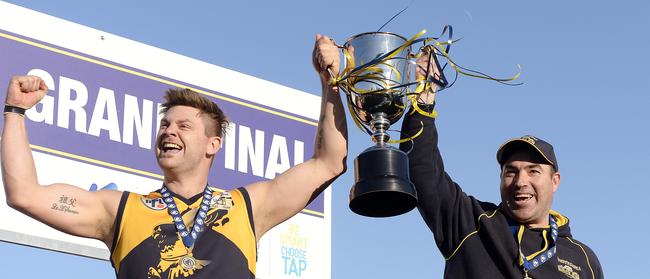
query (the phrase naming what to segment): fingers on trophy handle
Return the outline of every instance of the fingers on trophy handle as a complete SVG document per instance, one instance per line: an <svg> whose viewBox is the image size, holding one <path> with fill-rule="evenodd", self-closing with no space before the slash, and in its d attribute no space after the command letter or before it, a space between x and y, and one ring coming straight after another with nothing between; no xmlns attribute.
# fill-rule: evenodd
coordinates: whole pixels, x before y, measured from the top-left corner
<svg viewBox="0 0 650 279"><path fill-rule="evenodd" d="M330 77L330 85L336 85L333 83L336 83L335 78L336 80L336 74L332 72L331 66L328 66L326 70L329 73Z"/></svg>

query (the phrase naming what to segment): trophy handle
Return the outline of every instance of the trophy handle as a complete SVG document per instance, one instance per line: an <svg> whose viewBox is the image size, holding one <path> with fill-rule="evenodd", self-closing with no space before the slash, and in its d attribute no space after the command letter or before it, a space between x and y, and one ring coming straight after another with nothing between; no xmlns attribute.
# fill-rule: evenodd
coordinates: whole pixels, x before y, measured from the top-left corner
<svg viewBox="0 0 650 279"><path fill-rule="evenodd" d="M432 45L425 45L419 48L418 53L414 54L409 54L409 71L409 75L411 75L416 76L418 66L417 61L426 51L429 57L427 61L430 61L425 70L426 79L424 80L427 82L433 83L442 88L446 88L449 84L444 74L444 70L448 64L441 66L438 57L440 55L437 48ZM411 73L411 66L413 66L413 73ZM409 81L411 80L411 76L409 76ZM436 74L436 69L439 74Z"/></svg>
<svg viewBox="0 0 650 279"><path fill-rule="evenodd" d="M341 73L333 73L333 71L328 66L327 70L330 75L330 77L333 79L329 82L333 85L335 85L339 86L339 80ZM345 56L345 51L346 47L342 45L337 44L336 41L332 38L330 38L330 40L334 45L335 46L343 51L344 56ZM350 92L349 94L348 90L343 90L344 94L350 97ZM339 66L340 70L344 70L346 68ZM344 60L347 65L347 57L344 57Z"/></svg>

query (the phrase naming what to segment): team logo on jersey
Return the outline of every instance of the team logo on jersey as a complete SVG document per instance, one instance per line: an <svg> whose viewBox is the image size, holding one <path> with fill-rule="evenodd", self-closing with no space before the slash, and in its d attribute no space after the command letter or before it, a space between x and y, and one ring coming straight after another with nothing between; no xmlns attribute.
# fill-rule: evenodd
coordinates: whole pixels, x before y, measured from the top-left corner
<svg viewBox="0 0 650 279"><path fill-rule="evenodd" d="M581 267L574 264L566 260L558 258L558 270L566 276L566 278L576 279L580 279L580 273L582 269Z"/></svg>
<svg viewBox="0 0 650 279"><path fill-rule="evenodd" d="M211 203L210 204L210 208L214 208L221 209L229 210L233 205L232 197L231 196L229 192L225 191L220 194L220 195L212 197Z"/></svg>
<svg viewBox="0 0 650 279"><path fill-rule="evenodd" d="M163 200L162 198L150 198L142 197L141 200L144 205L151 209L156 210L163 210L167 208L167 206Z"/></svg>

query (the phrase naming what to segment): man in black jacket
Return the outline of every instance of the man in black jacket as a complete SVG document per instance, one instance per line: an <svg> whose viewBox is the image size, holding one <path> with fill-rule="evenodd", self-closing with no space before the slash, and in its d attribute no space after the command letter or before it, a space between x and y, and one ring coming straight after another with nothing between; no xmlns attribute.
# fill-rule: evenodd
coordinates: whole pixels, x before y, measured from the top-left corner
<svg viewBox="0 0 650 279"><path fill-rule="evenodd" d="M532 136L526 136L507 141L497 150L497 160L501 167L501 204L496 204L480 201L464 193L445 171L441 155L437 146L438 136L434 119L417 114L407 114L403 123L402 131L404 135L414 135L424 126L424 132L414 139L413 146L408 142L401 145L402 150L414 149L409 153L410 163L410 176L417 189L419 202L418 207L423 218L433 233L437 245L446 261L444 278L604 278L598 258L588 246L572 238L568 218L551 209L553 196L560 183L560 175L556 158L552 146L547 142ZM421 93L419 108L429 112L433 110L436 88ZM427 61L417 62L426 65Z"/></svg>

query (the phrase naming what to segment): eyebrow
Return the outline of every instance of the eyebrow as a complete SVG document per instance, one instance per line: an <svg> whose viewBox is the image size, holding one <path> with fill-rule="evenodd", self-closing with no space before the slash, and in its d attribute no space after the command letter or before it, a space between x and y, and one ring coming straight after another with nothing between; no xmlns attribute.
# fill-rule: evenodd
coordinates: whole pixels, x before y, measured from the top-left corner
<svg viewBox="0 0 650 279"><path fill-rule="evenodd" d="M184 118L186 119L182 119L174 121L176 123L188 123L192 124L192 121L190 119ZM167 118L165 117L161 119L160 123L168 123L172 122Z"/></svg>
<svg viewBox="0 0 650 279"><path fill-rule="evenodd" d="M532 165L528 165L524 167L524 169L541 168L542 168L542 164L534 163L530 164ZM504 167L504 169L519 169L514 166L510 164L505 164Z"/></svg>

